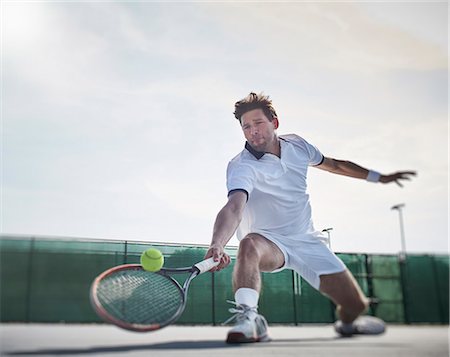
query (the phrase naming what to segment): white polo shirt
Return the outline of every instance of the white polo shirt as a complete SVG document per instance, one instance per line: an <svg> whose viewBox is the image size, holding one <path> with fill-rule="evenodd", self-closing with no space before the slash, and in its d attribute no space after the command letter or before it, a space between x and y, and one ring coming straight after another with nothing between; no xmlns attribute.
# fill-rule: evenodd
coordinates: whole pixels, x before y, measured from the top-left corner
<svg viewBox="0 0 450 357"><path fill-rule="evenodd" d="M269 236L273 234L291 239L309 240L312 235L321 235L314 229L311 217L311 208L309 200L309 196L306 192L307 186L307 171L309 166L322 164L324 157L318 149L299 136L292 134L279 136L281 148L281 157L268 153L254 151L248 143L243 151L230 161L227 170L227 186L229 194L235 190L242 190L248 193L248 201L244 211L243 218L237 230L237 239L242 239L249 233L265 234Z"/></svg>

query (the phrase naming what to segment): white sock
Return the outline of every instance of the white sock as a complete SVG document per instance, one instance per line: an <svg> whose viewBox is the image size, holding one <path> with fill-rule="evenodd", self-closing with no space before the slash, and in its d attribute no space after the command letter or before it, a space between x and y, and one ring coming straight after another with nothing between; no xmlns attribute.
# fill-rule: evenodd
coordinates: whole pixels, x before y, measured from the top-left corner
<svg viewBox="0 0 450 357"><path fill-rule="evenodd" d="M237 304L242 305L246 305L252 308L257 308L259 298L259 294L256 290L249 288L239 288L235 293L235 300ZM257 312L252 311L249 316L253 319L257 316Z"/></svg>

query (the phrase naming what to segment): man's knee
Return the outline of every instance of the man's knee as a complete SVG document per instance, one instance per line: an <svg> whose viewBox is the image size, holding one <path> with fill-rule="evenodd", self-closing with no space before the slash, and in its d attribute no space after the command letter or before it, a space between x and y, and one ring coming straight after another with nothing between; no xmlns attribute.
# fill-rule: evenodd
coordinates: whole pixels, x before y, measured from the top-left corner
<svg viewBox="0 0 450 357"><path fill-rule="evenodd" d="M362 292L359 287L355 286L357 288L351 290L351 293L344 297L340 302L341 308L345 311L357 315L359 315L363 313L367 310L369 306L369 302L365 295Z"/></svg>
<svg viewBox="0 0 450 357"><path fill-rule="evenodd" d="M255 260L259 260L259 253L257 239L259 239L255 236L250 234L240 241L238 253L238 259L242 259L249 260L247 259Z"/></svg>
<svg viewBox="0 0 450 357"><path fill-rule="evenodd" d="M369 299L367 297L363 296L362 299L361 309L361 313L363 313L367 311L370 305Z"/></svg>
<svg viewBox="0 0 450 357"><path fill-rule="evenodd" d="M341 308L345 310L353 313L358 315L363 313L368 309L369 305L368 299L366 297L362 296L357 296L359 297L355 297L355 299L350 300L341 304Z"/></svg>
<svg viewBox="0 0 450 357"><path fill-rule="evenodd" d="M243 239L240 242L237 258L237 265L241 265L243 263L246 265L256 265L261 272L270 272L283 266L284 262L284 255L277 245L259 234L254 233L250 233Z"/></svg>
<svg viewBox="0 0 450 357"><path fill-rule="evenodd" d="M368 300L362 292L356 281L348 271L345 272L321 276L321 284L320 291L331 298L337 306L341 306L344 310L358 314L364 312L369 306Z"/></svg>

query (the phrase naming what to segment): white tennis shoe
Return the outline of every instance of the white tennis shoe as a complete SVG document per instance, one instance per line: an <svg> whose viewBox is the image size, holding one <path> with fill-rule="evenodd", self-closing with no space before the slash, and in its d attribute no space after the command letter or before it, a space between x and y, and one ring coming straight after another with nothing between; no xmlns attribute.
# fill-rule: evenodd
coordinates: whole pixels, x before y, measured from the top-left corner
<svg viewBox="0 0 450 357"><path fill-rule="evenodd" d="M228 302L233 303L237 306L228 310L235 314L223 324L225 324L233 320L237 320L234 326L228 333L226 343L243 343L262 342L266 342L270 340L268 333L268 325L266 319L261 315L257 314L256 308L251 308L245 305L240 305L230 301Z"/></svg>
<svg viewBox="0 0 450 357"><path fill-rule="evenodd" d="M344 326L340 320L335 323L334 328L340 335L345 337L349 337L356 334L373 335L377 335L381 334L385 332L386 328L384 321L378 318L371 316L360 316L349 326Z"/></svg>

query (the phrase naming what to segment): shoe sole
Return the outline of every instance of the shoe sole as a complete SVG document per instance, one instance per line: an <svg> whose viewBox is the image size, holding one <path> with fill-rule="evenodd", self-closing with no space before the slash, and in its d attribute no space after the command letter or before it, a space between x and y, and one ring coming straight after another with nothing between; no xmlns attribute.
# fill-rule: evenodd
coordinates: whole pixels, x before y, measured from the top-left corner
<svg viewBox="0 0 450 357"><path fill-rule="evenodd" d="M244 335L245 334L239 333L229 333L227 337L226 343L232 344L247 343L265 342L269 342L270 341L270 337L266 334L262 336L249 338Z"/></svg>

